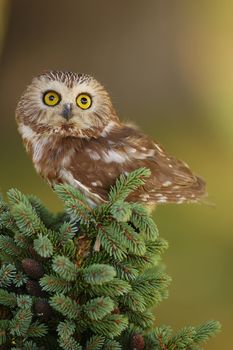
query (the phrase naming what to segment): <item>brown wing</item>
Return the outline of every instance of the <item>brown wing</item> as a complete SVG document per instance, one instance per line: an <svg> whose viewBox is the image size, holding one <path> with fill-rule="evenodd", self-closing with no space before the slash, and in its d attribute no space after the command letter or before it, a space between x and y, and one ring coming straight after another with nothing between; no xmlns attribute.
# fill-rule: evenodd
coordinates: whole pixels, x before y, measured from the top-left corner
<svg viewBox="0 0 233 350"><path fill-rule="evenodd" d="M205 193L205 182L199 177L193 174L187 165L183 162L167 154L161 146L151 140L134 128L128 126L116 127L108 134L97 139L89 141L83 145L82 149L78 148L74 154L70 169L74 178L88 188L91 193L96 194L104 200L106 199L110 186L114 185L117 177L122 173L128 173L140 167L148 167L151 171L151 176L143 187L134 192L128 199L134 201L140 201L146 204L161 203L180 203L194 201L198 201Z"/></svg>
<svg viewBox="0 0 233 350"><path fill-rule="evenodd" d="M129 146L137 150L134 154L133 160L134 168L138 168L138 165L150 168L151 172L151 176L143 187L133 193L129 198L129 200L140 200L146 203L174 203L193 202L200 201L201 198L206 195L205 182L201 177L194 175L187 164L166 153L166 152L159 144L152 141L138 131L137 130L135 135L128 138L128 142ZM146 157L140 160L144 156Z"/></svg>
<svg viewBox="0 0 233 350"><path fill-rule="evenodd" d="M132 194L130 199L135 200L135 196L137 196L144 202L170 203L197 202L206 194L205 187L205 181L200 177L193 174L188 165L177 159L166 154L161 147L156 144L160 149L161 151L157 152L153 158L154 159L145 159L145 166L151 169L152 174L144 186L133 194Z"/></svg>

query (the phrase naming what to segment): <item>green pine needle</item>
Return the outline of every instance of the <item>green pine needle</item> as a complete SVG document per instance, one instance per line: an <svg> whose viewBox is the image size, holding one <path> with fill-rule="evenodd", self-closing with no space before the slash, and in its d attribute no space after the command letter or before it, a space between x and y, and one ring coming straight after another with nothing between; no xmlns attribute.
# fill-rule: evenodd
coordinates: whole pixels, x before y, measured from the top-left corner
<svg viewBox="0 0 233 350"><path fill-rule="evenodd" d="M128 222L130 219L132 212L131 208L131 204L126 202L118 201L114 203L113 204L110 208L110 211L113 217L113 218L117 220L117 222Z"/></svg>
<svg viewBox="0 0 233 350"><path fill-rule="evenodd" d="M7 287L12 284L14 279L16 275L16 269L14 265L10 264L3 264L1 268L0 269L0 287Z"/></svg>
<svg viewBox="0 0 233 350"><path fill-rule="evenodd" d="M111 314L106 316L100 321L92 321L89 326L95 333L111 338L111 339L120 335L124 329L128 326L128 320L126 316L123 315L119 315Z"/></svg>
<svg viewBox="0 0 233 350"><path fill-rule="evenodd" d="M132 223L140 232L144 234L147 240L155 241L158 237L158 230L156 225L152 218L148 214L147 210L139 204L137 203L133 203L132 206L132 214L131 219L130 219Z"/></svg>
<svg viewBox="0 0 233 350"><path fill-rule="evenodd" d="M19 190L12 188L7 193L9 201L10 202L12 206L20 204L24 204L26 206L31 207L30 201L29 200L26 195L22 194Z"/></svg>
<svg viewBox="0 0 233 350"><path fill-rule="evenodd" d="M142 236L141 236L137 233L135 231L130 224L124 222L118 223L120 222L117 222L110 224L109 229L114 232L116 232L117 235L122 245L126 247L128 252L134 254L138 256L141 256L145 254L146 250L145 242L143 240Z"/></svg>
<svg viewBox="0 0 233 350"><path fill-rule="evenodd" d="M9 325L9 321L7 320L0 320L0 345L2 345L6 343L7 337L7 332Z"/></svg>
<svg viewBox="0 0 233 350"><path fill-rule="evenodd" d="M14 308L17 304L17 298L15 293L10 292L6 291L8 290L0 289L0 304L6 306L8 306Z"/></svg>
<svg viewBox="0 0 233 350"><path fill-rule="evenodd" d="M67 257L63 256L55 256L53 260L52 267L53 269L60 277L69 282L70 281L74 281L77 277L79 271L78 270L77 266L68 259Z"/></svg>
<svg viewBox="0 0 233 350"><path fill-rule="evenodd" d="M50 298L50 304L55 310L59 312L64 316L68 318L69 320L78 318L80 314L80 307L74 299L73 301L70 297L62 295L63 294L57 294Z"/></svg>
<svg viewBox="0 0 233 350"><path fill-rule="evenodd" d="M119 342L114 340L106 340L104 344L103 350L122 350L122 348Z"/></svg>
<svg viewBox="0 0 233 350"><path fill-rule="evenodd" d="M187 349L193 342L196 332L194 327L188 326L190 327L185 327L182 329L168 341L167 345L167 349L170 350L178 350Z"/></svg>
<svg viewBox="0 0 233 350"><path fill-rule="evenodd" d="M194 342L197 343L202 343L208 341L209 339L210 338L218 333L221 329L221 325L218 321L212 320L204 323L199 326L195 327L195 331L196 333L194 337Z"/></svg>
<svg viewBox="0 0 233 350"><path fill-rule="evenodd" d="M51 275L44 275L40 280L40 284L43 290L47 292L62 293L66 293L70 291L72 287L70 283L57 276Z"/></svg>
<svg viewBox="0 0 233 350"><path fill-rule="evenodd" d="M40 324L38 320L34 322L29 326L27 333L28 337L44 337L48 332L48 328L45 324L41 323Z"/></svg>
<svg viewBox="0 0 233 350"><path fill-rule="evenodd" d="M55 215L49 211L39 199L34 195L28 195L27 198L30 203L32 207L36 212L39 217L46 227L51 227L53 224L55 220Z"/></svg>
<svg viewBox="0 0 233 350"><path fill-rule="evenodd" d="M146 303L143 296L139 293L135 291L130 291L128 294L124 295L121 299L121 303L126 307L132 310L137 312L137 311L141 312L145 311L146 307Z"/></svg>
<svg viewBox="0 0 233 350"><path fill-rule="evenodd" d="M114 264L117 272L117 277L124 280L128 281L132 281L135 280L139 273L139 271L130 264L129 265L128 260L124 260L126 261L118 262L117 262Z"/></svg>
<svg viewBox="0 0 233 350"><path fill-rule="evenodd" d="M98 234L97 239L102 247L110 256L119 261L124 260L122 259L126 258L127 250L121 243L116 231L113 231L111 225L99 225L98 228Z"/></svg>
<svg viewBox="0 0 233 350"><path fill-rule="evenodd" d="M24 285L27 281L28 279L27 277L23 272L19 271L15 276L13 282L16 287L20 287Z"/></svg>
<svg viewBox="0 0 233 350"><path fill-rule="evenodd" d="M96 336L92 336L88 342L87 343L85 347L85 350L102 350L103 348L104 343L105 339L104 337L98 335Z"/></svg>
<svg viewBox="0 0 233 350"><path fill-rule="evenodd" d="M169 326L154 327L154 316L150 309L167 297L170 278L164 273L164 267L161 263L161 255L168 246L166 241L158 237L158 230L152 218L145 207L138 203L125 201L133 191L144 184L150 173L148 169L140 168L127 175L122 174L109 192L109 200L92 209L84 195L73 186L61 184L55 186L55 191L64 203L65 213L52 214L35 196L26 196L16 189L8 191L9 205L5 203L0 194L0 346L14 350L37 350L42 348L68 350L123 350L143 347L148 350L200 350L200 346L220 330L220 324L215 321L206 322L196 327L185 327L174 334ZM29 258L31 262L27 268L23 267L22 260ZM44 275L40 278L41 274L39 270L44 271Z"/></svg>
<svg viewBox="0 0 233 350"><path fill-rule="evenodd" d="M59 230L59 239L61 243L64 243L68 241L69 240L73 239L76 233L76 229L77 230L74 224L69 222L64 222L61 226Z"/></svg>
<svg viewBox="0 0 233 350"><path fill-rule="evenodd" d="M6 254L8 254L12 256L19 257L22 255L22 251L21 250L14 241L15 240L11 237L3 235L0 235L0 252L2 251Z"/></svg>
<svg viewBox="0 0 233 350"><path fill-rule="evenodd" d="M172 335L172 328L170 326L166 326L166 325L164 326L156 327L154 331L153 330L151 336L156 338L160 343L161 341L165 344L167 344Z"/></svg>
<svg viewBox="0 0 233 350"><path fill-rule="evenodd" d="M35 211L31 206L32 205L27 205L23 203L15 204L12 208L12 213L16 223L18 229L28 237L33 236L40 232L45 232L46 230L45 226L44 225L38 216Z"/></svg>
<svg viewBox="0 0 233 350"><path fill-rule="evenodd" d="M105 296L114 297L118 297L128 293L131 289L131 285L126 281L116 278L115 277L112 281L99 285L91 285L90 288L91 288L90 291L91 295Z"/></svg>
<svg viewBox="0 0 233 350"><path fill-rule="evenodd" d="M92 320L100 320L102 319L114 309L114 303L112 299L108 297L101 297L93 299L92 299L85 304L83 308L84 308L84 311L87 317Z"/></svg>
<svg viewBox="0 0 233 350"><path fill-rule="evenodd" d="M72 219L73 220L78 220L87 225L89 224L90 220L90 216L89 214L91 210L84 195L79 191L73 187L67 184L63 185L55 185L54 188L59 198L60 198L64 201L66 210Z"/></svg>
<svg viewBox="0 0 233 350"><path fill-rule="evenodd" d="M74 322L65 320L67 321L61 322L58 325L57 330L59 337L59 343L61 347L65 350L82 350L82 348L78 342L76 342L72 335L74 334L76 327Z"/></svg>
<svg viewBox="0 0 233 350"><path fill-rule="evenodd" d="M62 349L67 350L82 350L82 349L81 345L77 342L76 341L73 337L64 337L59 339L59 344Z"/></svg>
<svg viewBox="0 0 233 350"><path fill-rule="evenodd" d="M29 308L21 308L23 309L19 309L19 310L14 317L10 322L10 333L14 336L24 336L27 334L29 327L30 326L33 314Z"/></svg>
<svg viewBox="0 0 233 350"><path fill-rule="evenodd" d="M74 322L70 321L63 321L65 322L60 322L57 327L57 331L59 336L62 337L68 337L74 334L75 332L76 327Z"/></svg>
<svg viewBox="0 0 233 350"><path fill-rule="evenodd" d="M103 264L93 264L89 267L84 269L83 272L83 278L85 282L91 285L101 285L108 282L112 281L116 275L116 271L112 266Z"/></svg>
<svg viewBox="0 0 233 350"><path fill-rule="evenodd" d="M130 310L130 311L127 312L127 316L128 316L130 322L143 329L149 329L152 327L154 320L154 316L151 311L147 310L146 310L142 312Z"/></svg>
<svg viewBox="0 0 233 350"><path fill-rule="evenodd" d="M50 239L45 235L39 234L37 239L34 240L34 248L35 250L41 257L46 258L47 258L53 255L53 245Z"/></svg>
<svg viewBox="0 0 233 350"><path fill-rule="evenodd" d="M110 189L109 196L109 201L112 203L119 201L124 201L131 192L132 192L145 183L144 178L145 178L149 177L151 173L149 169L144 168L140 168L135 170L127 175L124 174L120 175L119 179L116 180L116 182L115 186Z"/></svg>
<svg viewBox="0 0 233 350"><path fill-rule="evenodd" d="M19 308L24 309L30 309L32 306L32 302L33 302L31 297L27 295L20 295L18 296L17 297L17 304Z"/></svg>

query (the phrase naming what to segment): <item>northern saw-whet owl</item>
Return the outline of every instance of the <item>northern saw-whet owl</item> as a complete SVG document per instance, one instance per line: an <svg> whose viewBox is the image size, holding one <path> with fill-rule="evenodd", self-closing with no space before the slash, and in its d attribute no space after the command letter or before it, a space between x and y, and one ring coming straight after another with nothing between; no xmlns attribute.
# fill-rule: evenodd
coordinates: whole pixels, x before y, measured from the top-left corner
<svg viewBox="0 0 233 350"><path fill-rule="evenodd" d="M172 203L197 202L205 193L205 182L199 177L193 174L189 167L183 162L169 155L158 143L153 141L133 126L120 121L114 109L108 94L102 85L90 75L59 71L48 71L34 78L21 97L16 110L16 117L18 128L27 151L31 155L36 170L52 186L58 183L67 183L75 187L84 193L90 205L94 206L107 200L108 191L122 172L126 174L140 167L145 167L151 169L151 175L145 184L128 197L128 201L136 201L142 203L151 209L156 203Z"/></svg>

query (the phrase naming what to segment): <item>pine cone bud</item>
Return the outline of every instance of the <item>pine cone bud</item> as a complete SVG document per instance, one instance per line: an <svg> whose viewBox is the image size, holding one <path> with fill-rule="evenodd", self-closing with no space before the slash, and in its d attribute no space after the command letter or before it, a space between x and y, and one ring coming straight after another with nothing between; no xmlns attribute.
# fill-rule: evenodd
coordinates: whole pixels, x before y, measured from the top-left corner
<svg viewBox="0 0 233 350"><path fill-rule="evenodd" d="M32 258L36 259L40 258L40 257L36 251L35 250L33 246L34 245L29 245L28 250L30 254L32 257Z"/></svg>
<svg viewBox="0 0 233 350"><path fill-rule="evenodd" d="M132 336L131 345L132 350L143 350L145 348L145 344L144 337L140 334L136 333Z"/></svg>
<svg viewBox="0 0 233 350"><path fill-rule="evenodd" d="M53 312L53 311L49 304L46 300L39 300L35 303L34 308L36 315L40 317L44 320L48 320L51 316Z"/></svg>
<svg viewBox="0 0 233 350"><path fill-rule="evenodd" d="M0 307L0 320L3 320L10 319L12 314L11 313L10 309L2 305Z"/></svg>
<svg viewBox="0 0 233 350"><path fill-rule="evenodd" d="M113 309L112 314L120 314L120 309L117 307Z"/></svg>
<svg viewBox="0 0 233 350"><path fill-rule="evenodd" d="M38 279L42 277L44 273L44 272L42 264L33 259L27 258L22 260L22 267L25 273L30 277L34 279Z"/></svg>
<svg viewBox="0 0 233 350"><path fill-rule="evenodd" d="M40 297L45 297L45 295L46 295L44 291L43 292L38 282L32 280L28 280L26 283L26 288L29 295Z"/></svg>

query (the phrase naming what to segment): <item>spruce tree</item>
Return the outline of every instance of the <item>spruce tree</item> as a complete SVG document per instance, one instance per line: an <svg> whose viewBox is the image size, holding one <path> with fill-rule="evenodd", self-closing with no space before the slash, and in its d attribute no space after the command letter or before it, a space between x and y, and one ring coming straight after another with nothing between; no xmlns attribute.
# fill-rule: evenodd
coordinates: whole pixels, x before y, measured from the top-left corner
<svg viewBox="0 0 233 350"><path fill-rule="evenodd" d="M168 294L169 277L164 271L160 262L162 252L168 247L167 242L159 237L156 225L145 209L140 204L127 202L128 194L143 185L150 172L147 169L141 168L127 175L121 175L109 193L108 202L100 205L93 209L89 206L84 195L70 185L56 185L55 191L64 204L65 209L63 213L53 214L34 196L27 196L12 188L8 193L8 205L1 197L0 205L0 349L23 350L48 350L52 349L77 350L118 350L122 349L147 350L193 350L201 349L201 344L206 341L219 330L220 326L217 321L209 321L197 327L187 326L175 334L169 326L155 326L153 310Z"/></svg>

